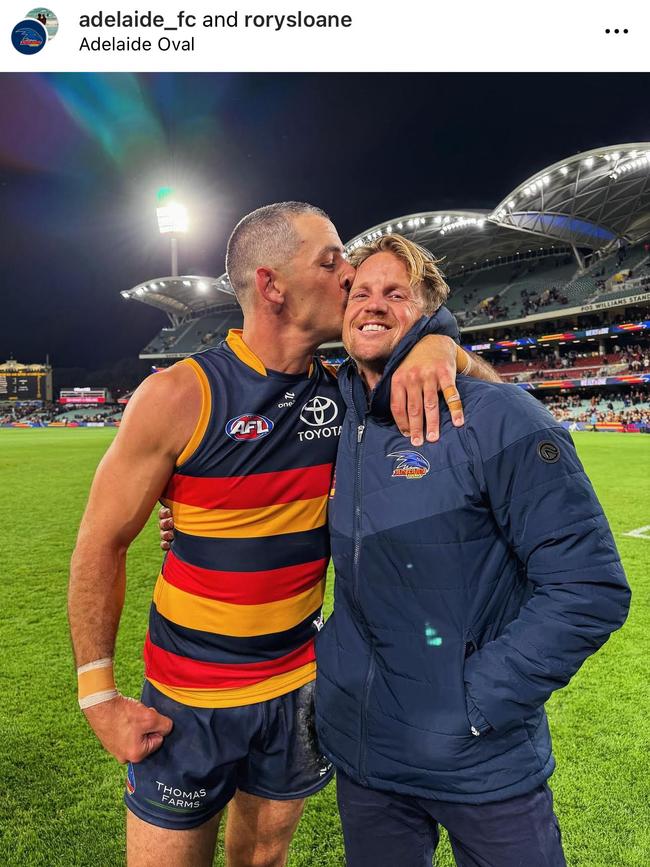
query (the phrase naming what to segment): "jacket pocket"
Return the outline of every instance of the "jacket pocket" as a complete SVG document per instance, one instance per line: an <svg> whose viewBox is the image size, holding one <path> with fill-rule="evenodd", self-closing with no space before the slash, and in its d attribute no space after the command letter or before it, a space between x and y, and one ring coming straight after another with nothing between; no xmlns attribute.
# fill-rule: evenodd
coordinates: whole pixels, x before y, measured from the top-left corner
<svg viewBox="0 0 650 867"><path fill-rule="evenodd" d="M465 665L468 658L480 649L479 643L472 629L467 629L464 635L463 685L463 690L465 698L466 712L469 733L477 738L487 734L492 730L492 726L485 718L468 693L464 678ZM484 634L488 635L490 631L490 624L484 629Z"/></svg>

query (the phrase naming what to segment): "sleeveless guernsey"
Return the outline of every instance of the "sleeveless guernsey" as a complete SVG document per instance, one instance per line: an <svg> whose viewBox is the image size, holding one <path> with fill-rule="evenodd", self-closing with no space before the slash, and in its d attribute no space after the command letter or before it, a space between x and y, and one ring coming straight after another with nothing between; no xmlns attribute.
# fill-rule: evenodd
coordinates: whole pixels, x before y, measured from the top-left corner
<svg viewBox="0 0 650 867"><path fill-rule="evenodd" d="M291 375L267 370L243 342L239 331L231 331L223 344L178 363L192 365L202 387L202 409L195 432L179 460L162 499L174 515L175 537L155 587L144 651L146 678L161 692L183 704L202 707L234 707L264 701L290 692L315 678L314 636L322 624L321 613L329 548L326 510L344 408L334 374L316 360L307 375Z"/></svg>

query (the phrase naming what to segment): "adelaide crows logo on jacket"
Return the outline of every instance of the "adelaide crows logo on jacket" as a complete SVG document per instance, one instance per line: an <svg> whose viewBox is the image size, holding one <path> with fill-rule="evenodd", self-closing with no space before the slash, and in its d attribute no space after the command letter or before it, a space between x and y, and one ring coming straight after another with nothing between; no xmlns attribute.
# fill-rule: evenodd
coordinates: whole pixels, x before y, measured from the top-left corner
<svg viewBox="0 0 650 867"><path fill-rule="evenodd" d="M422 455L417 452L409 450L403 450L389 454L385 457L391 458L395 461L392 474L392 478L401 477L411 479L419 479L426 475L430 470L430 464Z"/></svg>

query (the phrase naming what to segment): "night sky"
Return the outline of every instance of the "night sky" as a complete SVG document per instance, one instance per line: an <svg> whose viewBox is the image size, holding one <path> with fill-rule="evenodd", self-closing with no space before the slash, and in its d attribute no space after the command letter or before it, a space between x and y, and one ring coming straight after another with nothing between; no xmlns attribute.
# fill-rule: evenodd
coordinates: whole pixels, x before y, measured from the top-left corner
<svg viewBox="0 0 650 867"><path fill-rule="evenodd" d="M343 240L380 221L411 212L452 208L490 208L533 172L574 153L609 144L650 140L650 116L647 109L650 75L396 74L376 75L102 74L0 74L0 363L11 355L23 363L43 361L48 353L53 366L95 368L135 356L167 319L162 313L120 297L121 290L170 272L168 241L157 233L155 190L170 185L189 208L192 230L180 245L180 273L222 274L227 236L239 218L259 205L290 198L321 205L332 216Z"/></svg>

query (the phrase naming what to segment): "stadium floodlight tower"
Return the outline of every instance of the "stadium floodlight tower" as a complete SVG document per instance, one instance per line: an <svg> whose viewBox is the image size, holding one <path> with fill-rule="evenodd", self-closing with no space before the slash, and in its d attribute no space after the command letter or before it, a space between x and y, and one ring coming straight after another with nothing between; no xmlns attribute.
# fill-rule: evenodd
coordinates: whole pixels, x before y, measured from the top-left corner
<svg viewBox="0 0 650 867"><path fill-rule="evenodd" d="M158 202L157 215L159 230L162 235L168 234L170 238L171 252L171 277L177 277L179 273L178 268L178 235L186 233L189 225L187 209L174 199L173 190L167 186L158 190L157 196Z"/></svg>

